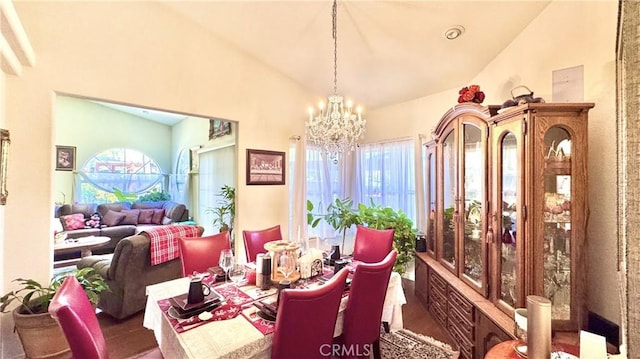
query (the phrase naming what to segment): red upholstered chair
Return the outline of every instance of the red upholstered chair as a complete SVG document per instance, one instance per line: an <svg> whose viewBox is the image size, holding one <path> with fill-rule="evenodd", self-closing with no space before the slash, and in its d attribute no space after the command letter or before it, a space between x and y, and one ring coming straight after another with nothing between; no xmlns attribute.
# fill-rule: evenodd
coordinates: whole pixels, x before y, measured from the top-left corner
<svg viewBox="0 0 640 359"><path fill-rule="evenodd" d="M282 240L282 237L280 225L276 225L276 226L261 230L249 231L251 230L243 230L243 237L247 262L255 262L257 254L267 252L264 248L264 244L271 241Z"/></svg>
<svg viewBox="0 0 640 359"><path fill-rule="evenodd" d="M69 276L64 281L51 302L48 311L58 322L62 329L71 349L72 357L78 359L104 359L108 358L108 354L105 340L95 313L95 311L82 287L75 276ZM157 348L135 358L163 358L158 348Z"/></svg>
<svg viewBox="0 0 640 359"><path fill-rule="evenodd" d="M352 348L351 353L367 354L367 358L373 349L374 358L380 358L379 340L383 307L389 280L397 255L397 251L393 250L379 263L360 263L356 268L352 280L347 305L344 313L343 330L342 335L335 341L347 348Z"/></svg>
<svg viewBox="0 0 640 359"><path fill-rule="evenodd" d="M327 358L332 351L333 336L342 294L345 286L348 270L344 268L325 284L312 289L285 289L281 294L276 321L271 355L271 359Z"/></svg>
<svg viewBox="0 0 640 359"><path fill-rule="evenodd" d="M194 271L200 273L206 272L208 268L218 266L220 253L224 249L231 249L230 236L228 230L220 233L204 237L179 238L180 255L182 266L182 275L185 276L191 275Z"/></svg>
<svg viewBox="0 0 640 359"><path fill-rule="evenodd" d="M389 253L392 249L393 243L393 239L395 231L393 229L383 230L372 229L358 224L354 243L353 259L359 261L367 263L376 263L382 261Z"/></svg>

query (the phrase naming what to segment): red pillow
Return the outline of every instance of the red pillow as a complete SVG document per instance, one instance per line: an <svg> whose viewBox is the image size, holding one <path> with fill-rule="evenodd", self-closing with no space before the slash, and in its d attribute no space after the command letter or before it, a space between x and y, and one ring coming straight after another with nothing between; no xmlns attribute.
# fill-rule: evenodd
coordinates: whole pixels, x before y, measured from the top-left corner
<svg viewBox="0 0 640 359"><path fill-rule="evenodd" d="M81 229L85 227L85 223L84 214L80 213L76 213L78 214L74 214L63 216L61 217L61 221L63 225L64 230L70 230Z"/></svg>
<svg viewBox="0 0 640 359"><path fill-rule="evenodd" d="M162 224L165 211L164 209L155 209L153 210L152 223L155 224Z"/></svg>
<svg viewBox="0 0 640 359"><path fill-rule="evenodd" d="M152 209L141 209L140 212L138 220L139 225L140 224L152 224L153 214L154 216L154 210Z"/></svg>
<svg viewBox="0 0 640 359"><path fill-rule="evenodd" d="M120 222L120 225L137 225L138 223L139 214L139 210L135 209L131 210L123 210L120 212L125 214L125 218Z"/></svg>

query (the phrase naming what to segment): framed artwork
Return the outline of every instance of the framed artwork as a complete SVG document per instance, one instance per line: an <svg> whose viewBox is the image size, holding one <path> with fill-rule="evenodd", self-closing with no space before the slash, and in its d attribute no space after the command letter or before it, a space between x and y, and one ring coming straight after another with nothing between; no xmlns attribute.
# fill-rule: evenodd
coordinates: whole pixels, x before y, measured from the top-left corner
<svg viewBox="0 0 640 359"><path fill-rule="evenodd" d="M209 140L226 135L231 134L231 123L227 121L223 121L218 119L210 119Z"/></svg>
<svg viewBox="0 0 640 359"><path fill-rule="evenodd" d="M198 172L199 170L199 157L198 152L202 146L196 146L191 148L190 149L190 171L193 172Z"/></svg>
<svg viewBox="0 0 640 359"><path fill-rule="evenodd" d="M7 185L7 174L8 152L10 141L10 136L9 131L4 129L0 129L0 205L5 205L8 196Z"/></svg>
<svg viewBox="0 0 640 359"><path fill-rule="evenodd" d="M286 165L284 152L269 151L263 150L247 149L246 180L247 185L285 185L285 171Z"/></svg>
<svg viewBox="0 0 640 359"><path fill-rule="evenodd" d="M75 171L76 151L76 146L56 146L56 170L61 171Z"/></svg>

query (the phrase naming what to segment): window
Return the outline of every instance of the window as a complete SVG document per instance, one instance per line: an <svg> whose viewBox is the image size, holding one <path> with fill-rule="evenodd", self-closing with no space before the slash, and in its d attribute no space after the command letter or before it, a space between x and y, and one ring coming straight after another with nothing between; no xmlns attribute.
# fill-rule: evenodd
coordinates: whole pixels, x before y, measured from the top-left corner
<svg viewBox="0 0 640 359"><path fill-rule="evenodd" d="M359 191L359 202L369 206L372 200L377 205L402 210L415 224L417 219L416 208L415 164L414 143L412 139L406 140L360 145L359 168L357 179Z"/></svg>
<svg viewBox="0 0 640 359"><path fill-rule="evenodd" d="M76 177L77 181L77 202L86 203L100 203L113 202L118 200L114 192L119 189L123 194L138 196L153 191L164 191L164 176L157 162L147 155L136 150L125 148L112 148L104 151L94 156L86 162Z"/></svg>

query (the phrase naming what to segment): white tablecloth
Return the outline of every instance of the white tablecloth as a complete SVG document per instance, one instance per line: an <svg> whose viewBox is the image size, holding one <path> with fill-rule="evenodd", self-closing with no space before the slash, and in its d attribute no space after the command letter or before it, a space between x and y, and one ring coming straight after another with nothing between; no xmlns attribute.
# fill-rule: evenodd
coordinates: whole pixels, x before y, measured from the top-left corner
<svg viewBox="0 0 640 359"><path fill-rule="evenodd" d="M194 359L209 358L269 358L272 341L272 335L264 335L259 331L241 315L233 319L218 321L213 321L181 333L177 333L164 316L158 304L158 300L165 299L185 293L189 285L189 278L182 278L146 287L147 301L143 324L147 328L153 330L161 351L165 358L190 358ZM402 305L407 304L402 287L400 274L392 271L383 309L382 322L388 322L391 330L397 330L403 328L402 315ZM342 299L334 336L339 336L342 331L342 316L348 297Z"/></svg>

